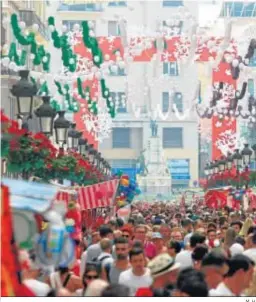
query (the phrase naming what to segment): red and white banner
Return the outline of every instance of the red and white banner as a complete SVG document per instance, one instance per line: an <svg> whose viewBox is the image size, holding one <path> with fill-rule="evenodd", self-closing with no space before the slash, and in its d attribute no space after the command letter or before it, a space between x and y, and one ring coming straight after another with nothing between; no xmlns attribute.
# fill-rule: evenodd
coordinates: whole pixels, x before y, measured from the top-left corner
<svg viewBox="0 0 256 302"><path fill-rule="evenodd" d="M81 207L81 210L85 210L94 209L102 207L108 207L113 206L113 200L119 183L119 179L115 179L113 180L112 180L97 184L89 186L83 187L78 188L77 192L78 194L78 201Z"/></svg>

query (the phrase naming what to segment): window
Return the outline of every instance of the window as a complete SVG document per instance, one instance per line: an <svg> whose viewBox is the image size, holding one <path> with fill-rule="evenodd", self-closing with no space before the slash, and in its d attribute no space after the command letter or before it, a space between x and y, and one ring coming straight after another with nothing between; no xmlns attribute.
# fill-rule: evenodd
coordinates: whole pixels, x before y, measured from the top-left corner
<svg viewBox="0 0 256 302"><path fill-rule="evenodd" d="M125 74L125 70L124 68L120 68L118 65L117 71L113 71L109 66L109 73L110 71L109 75L112 76L123 76L127 75Z"/></svg>
<svg viewBox="0 0 256 302"><path fill-rule="evenodd" d="M178 70L178 66L177 62L164 62L163 65L163 74L167 74L171 76L178 76L179 74Z"/></svg>
<svg viewBox="0 0 256 302"><path fill-rule="evenodd" d="M175 1L163 0L163 6L166 7L176 7L183 6L183 1Z"/></svg>
<svg viewBox="0 0 256 302"><path fill-rule="evenodd" d="M75 4L71 4L61 3L58 9L60 11L75 11L84 12L93 11L102 11L102 7L100 3L89 3Z"/></svg>
<svg viewBox="0 0 256 302"><path fill-rule="evenodd" d="M179 112L183 112L183 96L181 92L176 92L174 96L174 100L173 101L175 105L176 103L176 106Z"/></svg>
<svg viewBox="0 0 256 302"><path fill-rule="evenodd" d="M183 128L163 128L163 148L183 148Z"/></svg>
<svg viewBox="0 0 256 302"><path fill-rule="evenodd" d="M136 168L136 160L128 159L112 159L114 160L110 160L111 167L114 168Z"/></svg>
<svg viewBox="0 0 256 302"><path fill-rule="evenodd" d="M248 79L248 91L250 95L250 96L254 96L254 80L252 79Z"/></svg>
<svg viewBox="0 0 256 302"><path fill-rule="evenodd" d="M112 147L115 148L130 148L130 128L113 128L112 135Z"/></svg>
<svg viewBox="0 0 256 302"><path fill-rule="evenodd" d="M127 6L127 2L125 1L112 1L108 3L108 6L113 7L126 7Z"/></svg>
<svg viewBox="0 0 256 302"><path fill-rule="evenodd" d="M253 54L252 58L250 58L248 66L252 67L256 67L256 49L254 49L254 56Z"/></svg>
<svg viewBox="0 0 256 302"><path fill-rule="evenodd" d="M108 21L108 36L120 36L120 31L119 26L117 21Z"/></svg>
<svg viewBox="0 0 256 302"><path fill-rule="evenodd" d="M111 92L112 101L114 102L116 109L118 113L127 113L126 101L125 97L125 93L123 92Z"/></svg>
<svg viewBox="0 0 256 302"><path fill-rule="evenodd" d="M229 17L227 16L234 17L256 17L256 2L252 2L246 3L241 1L239 2L231 1L227 1L223 4L221 12L221 17Z"/></svg>
<svg viewBox="0 0 256 302"><path fill-rule="evenodd" d="M169 108L169 93L167 92L162 92L162 112L164 113L168 112Z"/></svg>
<svg viewBox="0 0 256 302"><path fill-rule="evenodd" d="M128 177L136 179L136 174L139 172L136 166L136 160L128 159L114 159L109 161L112 168L112 173L113 175L117 173L121 170L122 170L123 174L130 176Z"/></svg>
<svg viewBox="0 0 256 302"><path fill-rule="evenodd" d="M163 26L163 31L165 34L170 36L171 35L180 35L182 31L183 25L183 21L179 21L179 24L171 25L167 25L167 22L165 21L162 22Z"/></svg>

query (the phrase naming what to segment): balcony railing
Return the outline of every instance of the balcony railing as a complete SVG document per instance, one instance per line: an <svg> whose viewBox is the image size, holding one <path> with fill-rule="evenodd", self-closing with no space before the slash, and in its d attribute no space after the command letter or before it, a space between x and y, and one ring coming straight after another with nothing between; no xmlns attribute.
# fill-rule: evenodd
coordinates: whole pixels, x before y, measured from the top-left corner
<svg viewBox="0 0 256 302"><path fill-rule="evenodd" d="M49 40L49 34L48 30L46 26L37 15L34 11L30 10L20 10L19 15L20 13L20 20L25 22L28 27L32 26L34 24L38 24L39 26L39 33L47 40Z"/></svg>
<svg viewBox="0 0 256 302"><path fill-rule="evenodd" d="M17 76L19 76L18 73L18 72L11 70L8 68L2 66L4 65L1 65L1 75Z"/></svg>
<svg viewBox="0 0 256 302"><path fill-rule="evenodd" d="M102 7L101 3L91 3L73 4L67 4L63 3L59 5L58 11L65 11L82 12L98 12L103 11L103 7Z"/></svg>

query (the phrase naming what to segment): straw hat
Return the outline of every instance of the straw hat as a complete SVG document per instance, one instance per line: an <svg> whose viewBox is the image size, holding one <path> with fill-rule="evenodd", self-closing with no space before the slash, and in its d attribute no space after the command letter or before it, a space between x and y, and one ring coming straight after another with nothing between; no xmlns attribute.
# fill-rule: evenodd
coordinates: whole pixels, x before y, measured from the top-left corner
<svg viewBox="0 0 256 302"><path fill-rule="evenodd" d="M148 268L150 269L151 275L154 278L161 276L169 272L176 270L180 268L180 263L175 263L175 261L169 254L165 253L164 253L157 256L152 260L148 263Z"/></svg>

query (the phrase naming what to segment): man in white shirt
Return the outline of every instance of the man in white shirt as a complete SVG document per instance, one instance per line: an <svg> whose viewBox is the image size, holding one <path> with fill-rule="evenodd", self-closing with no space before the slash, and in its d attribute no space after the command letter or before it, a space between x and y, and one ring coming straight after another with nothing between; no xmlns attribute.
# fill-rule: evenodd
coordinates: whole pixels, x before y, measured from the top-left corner
<svg viewBox="0 0 256 302"><path fill-rule="evenodd" d="M253 233L249 234L247 243L249 247L249 249L245 250L243 254L247 256L253 261L254 261L254 262L256 266L256 228L255 228Z"/></svg>
<svg viewBox="0 0 256 302"><path fill-rule="evenodd" d="M190 250L186 250L182 251L176 255L175 261L176 263L180 263L181 267L181 269L190 268L188 267L193 267L192 254L193 251L197 245L204 244L206 238L205 236L198 233L195 233L191 236L190 241Z"/></svg>
<svg viewBox="0 0 256 302"><path fill-rule="evenodd" d="M133 248L129 253L130 264L133 267L121 273L119 279L119 284L127 285L130 289L130 296L134 296L136 292L139 288L147 287L146 288L151 286L152 282L152 280L149 269L145 267L146 261L144 253L142 249L138 248Z"/></svg>
<svg viewBox="0 0 256 302"><path fill-rule="evenodd" d="M229 260L229 270L226 276L223 281L219 284L215 290L210 290L210 296L240 296L245 289L249 287L251 281L253 276L253 267L252 262L247 256L243 255L236 255Z"/></svg>

